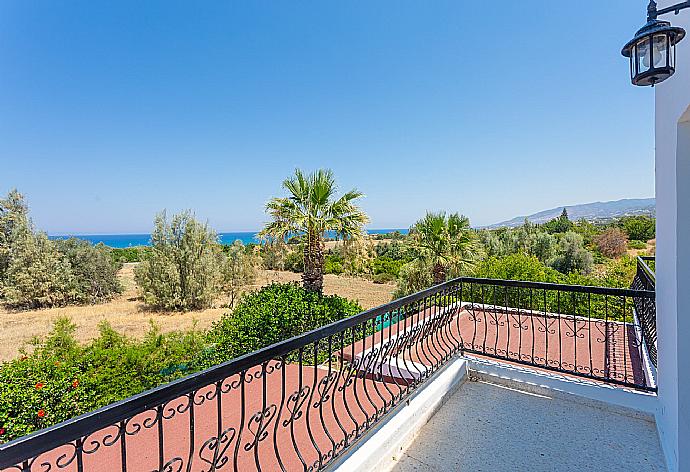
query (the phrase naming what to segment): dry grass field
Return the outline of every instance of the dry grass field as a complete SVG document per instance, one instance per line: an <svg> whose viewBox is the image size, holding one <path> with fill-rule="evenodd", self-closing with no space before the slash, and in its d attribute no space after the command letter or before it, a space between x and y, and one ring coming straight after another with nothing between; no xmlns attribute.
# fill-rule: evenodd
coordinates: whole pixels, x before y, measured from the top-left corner
<svg viewBox="0 0 690 472"><path fill-rule="evenodd" d="M59 316L69 316L77 326L76 337L83 342L98 336L98 324L103 320L107 320L119 332L132 336L139 337L146 333L152 321L164 331L191 328L195 323L199 329L206 329L228 309L222 307L226 300L218 300L218 306L204 310L189 312L157 312L148 310L138 298L133 275L134 264L125 264L119 274L125 289L121 296L107 303L95 305L23 311L11 311L0 307L0 361L8 360L17 356L21 347L34 336L43 336L50 330L53 322ZM389 302L394 288L393 284L377 284L365 279L331 275L325 275L325 294L335 294L358 301L366 309ZM300 274L277 271L261 271L256 283L246 289L251 290L274 282L300 281Z"/></svg>

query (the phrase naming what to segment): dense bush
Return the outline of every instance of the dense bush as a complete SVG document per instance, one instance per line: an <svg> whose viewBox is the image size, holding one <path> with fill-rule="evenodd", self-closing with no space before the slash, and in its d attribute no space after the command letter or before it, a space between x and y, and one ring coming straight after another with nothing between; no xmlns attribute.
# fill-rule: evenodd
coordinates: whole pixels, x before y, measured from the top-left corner
<svg viewBox="0 0 690 472"><path fill-rule="evenodd" d="M641 250L647 248L647 244L643 241L636 240L632 240L628 242L628 247L631 249Z"/></svg>
<svg viewBox="0 0 690 472"><path fill-rule="evenodd" d="M32 308L56 306L62 306L71 303L77 292L69 265L52 241L43 233L34 234L28 227L24 226L15 229L11 244L11 255L2 283L2 290L3 300L7 305L18 308Z"/></svg>
<svg viewBox="0 0 690 472"><path fill-rule="evenodd" d="M109 249L102 245L94 246L87 242L71 238L67 240L51 241L45 233L35 231L28 215L28 208L22 195L14 189L5 199L0 199L0 297L5 304L18 308L32 308L58 306L70 304L96 303L110 299L122 290L117 277L118 265L113 262Z"/></svg>
<svg viewBox="0 0 690 472"><path fill-rule="evenodd" d="M376 284L383 284L387 283L394 282L398 279L397 278L396 276L390 273L380 273L372 276L372 281Z"/></svg>
<svg viewBox="0 0 690 472"><path fill-rule="evenodd" d="M118 334L105 322L99 326L100 336L85 346L79 346L74 337L75 325L63 318L56 321L52 332L42 340L35 340L32 353L3 364L0 368L0 443L13 439L136 394L208 366L205 361L209 347L202 332L195 330L162 334L153 326L144 339L134 340Z"/></svg>
<svg viewBox="0 0 690 472"><path fill-rule="evenodd" d="M529 253L533 255L542 262L545 263L550 260L555 256L557 245L557 239L549 233L541 232L535 232L530 237L530 249Z"/></svg>
<svg viewBox="0 0 690 472"><path fill-rule="evenodd" d="M372 261L372 267L374 275L390 275L395 279L399 275L401 267L405 264L405 260L395 260L385 256L381 257L378 257Z"/></svg>
<svg viewBox="0 0 690 472"><path fill-rule="evenodd" d="M562 273L568 273L576 271L585 274L591 271L593 264L593 257L591 253L585 249L582 236L574 232L570 231L561 236L556 254L550 262L550 266Z"/></svg>
<svg viewBox="0 0 690 472"><path fill-rule="evenodd" d="M635 240L647 241L651 239L655 238L655 227L656 223L655 219L647 216L633 216L631 217L626 217L621 219L620 224L630 239Z"/></svg>
<svg viewBox="0 0 690 472"><path fill-rule="evenodd" d="M394 299L400 298L427 288L433 285L432 269L429 264L422 260L416 260L405 264L400 268L399 275L396 282L396 288L392 297Z"/></svg>
<svg viewBox="0 0 690 472"><path fill-rule="evenodd" d="M260 246L260 256L262 260L263 268L269 270L285 270L286 259L291 249L283 242L279 240L272 240L265 243Z"/></svg>
<svg viewBox="0 0 690 472"><path fill-rule="evenodd" d="M324 274L331 274L338 275L343 274L344 271L342 258L340 256L333 254L326 254L324 262Z"/></svg>
<svg viewBox="0 0 690 472"><path fill-rule="evenodd" d="M254 283L257 276L257 270L260 260L253 247L245 247L241 241L237 241L231 245L227 245L223 247L223 251L225 258L221 267L222 275L222 289L229 297L229 306L232 307L246 285Z"/></svg>
<svg viewBox="0 0 690 472"><path fill-rule="evenodd" d="M502 258L491 257L479 263L474 273L475 277L496 279L515 280L523 280L541 282L555 282L559 281L561 274L555 270L546 266L536 257L518 253L506 256Z"/></svg>
<svg viewBox="0 0 690 472"><path fill-rule="evenodd" d="M12 242L19 226L23 231L28 224L28 207L22 194L15 189L9 191L5 198L0 199L0 289L10 262L12 250Z"/></svg>
<svg viewBox="0 0 690 472"><path fill-rule="evenodd" d="M59 251L64 257L70 269L72 281L71 291L73 301L80 303L96 303L105 301L122 292L122 287L117 277L117 273L120 267L119 263L114 263L110 249L102 244L94 245L86 241L74 238L60 240L55 242Z"/></svg>
<svg viewBox="0 0 690 472"><path fill-rule="evenodd" d="M380 242L374 246L375 254L378 257L384 257L393 260L398 260L408 262L415 258L410 245L400 240L394 240L389 242Z"/></svg>
<svg viewBox="0 0 690 472"><path fill-rule="evenodd" d="M374 247L369 238L364 237L353 239L345 240L339 248L339 254L342 259L343 269L344 273L353 276L366 276L371 275L371 264L376 255Z"/></svg>
<svg viewBox="0 0 690 472"><path fill-rule="evenodd" d="M303 250L301 245L298 245L296 249L290 249L287 253L284 259L283 270L287 270L292 272L301 273L304 271L304 255Z"/></svg>
<svg viewBox="0 0 690 472"><path fill-rule="evenodd" d="M271 284L256 292L244 296L232 313L224 315L219 321L214 324L209 334L209 340L216 345L216 361L223 361L245 353L250 352L329 323L358 313L363 310L357 303L335 295L327 296L308 291L296 284Z"/></svg>
<svg viewBox="0 0 690 472"><path fill-rule="evenodd" d="M140 262L145 259L146 255L150 252L150 248L143 246L136 246L138 247L118 248L111 248L111 254L112 258L115 262L122 263L127 263Z"/></svg>
<svg viewBox="0 0 690 472"><path fill-rule="evenodd" d="M135 268L135 278L146 304L159 308L171 310L182 310L199 309L211 306L221 290L223 255L217 240L216 233L205 224L199 223L189 211L173 216L169 223L164 212L156 216L154 230L152 234L152 248L146 259Z"/></svg>

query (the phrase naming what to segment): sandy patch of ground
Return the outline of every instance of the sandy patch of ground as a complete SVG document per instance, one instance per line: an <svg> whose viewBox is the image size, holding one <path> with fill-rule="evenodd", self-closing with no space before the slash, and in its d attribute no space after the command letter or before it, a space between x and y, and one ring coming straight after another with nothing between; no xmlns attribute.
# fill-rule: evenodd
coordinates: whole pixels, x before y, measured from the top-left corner
<svg viewBox="0 0 690 472"><path fill-rule="evenodd" d="M174 330L191 328L195 322L198 328L206 329L228 309L223 307L227 300L219 300L217 307L191 312L155 312L148 310L138 298L133 274L134 264L125 264L119 274L125 290L121 296L107 303L96 305L23 311L10 311L0 306L0 362L16 357L19 353L19 348L34 336L43 336L50 330L53 322L59 316L69 316L77 326L76 338L84 343L98 335L98 324L103 320L108 320L116 331L132 336L140 337L148 331L151 321L157 324L163 332ZM375 284L369 280L331 275L325 275L325 294L335 294L358 301L366 309L389 302L394 286L390 284ZM299 281L301 274L277 271L261 271L256 283L247 289L255 289L273 282Z"/></svg>

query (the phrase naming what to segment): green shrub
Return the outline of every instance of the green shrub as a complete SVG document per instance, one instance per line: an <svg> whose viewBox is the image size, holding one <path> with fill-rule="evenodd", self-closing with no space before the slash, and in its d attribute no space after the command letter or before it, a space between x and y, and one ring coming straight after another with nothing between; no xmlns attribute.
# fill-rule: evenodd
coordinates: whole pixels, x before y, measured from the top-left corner
<svg viewBox="0 0 690 472"><path fill-rule="evenodd" d="M5 198L0 199L0 289L10 262L12 251L11 245L14 238L15 232L18 227L25 227L29 226L28 213L28 206L25 201L23 195L14 189L9 192Z"/></svg>
<svg viewBox="0 0 690 472"><path fill-rule="evenodd" d="M135 279L146 304L158 308L170 310L186 310L210 307L221 291L223 255L217 240L216 233L205 224L199 223L189 211L176 215L168 222L165 212L156 216L151 250L146 259L135 268Z"/></svg>
<svg viewBox="0 0 690 472"><path fill-rule="evenodd" d="M560 272L565 274L576 271L586 274L591 271L593 264L593 257L591 253L584 248L584 241L582 236L572 231L569 231L561 236L555 257L549 263L549 265Z"/></svg>
<svg viewBox="0 0 690 472"><path fill-rule="evenodd" d="M117 333L105 322L99 325L100 336L85 346L79 346L74 337L75 325L65 318L56 320L53 329L44 340L33 340L33 353L0 365L0 442L4 442L52 425L136 394L209 366L207 360L210 347L206 343L204 334L196 330L161 334L154 325L142 341L131 339Z"/></svg>
<svg viewBox="0 0 690 472"><path fill-rule="evenodd" d="M342 258L339 255L327 254L324 260L324 274L332 274L339 275L343 273L344 271Z"/></svg>
<svg viewBox="0 0 690 472"><path fill-rule="evenodd" d="M58 250L55 244L43 233L34 234L28 226L22 225L14 231L11 244L11 254L2 285L2 293L4 301L7 305L18 308L35 308L67 305L76 298L78 290L68 262Z"/></svg>
<svg viewBox="0 0 690 472"><path fill-rule="evenodd" d="M419 259L412 262L407 263L402 266L399 272L396 283L396 288L392 297L394 299L400 298L432 286L433 282L431 266L423 260Z"/></svg>
<svg viewBox="0 0 690 472"><path fill-rule="evenodd" d="M257 268L260 262L259 257L253 250L253 248L247 249L240 240L230 245L223 246L223 251L225 258L221 266L222 278L222 291L229 295L229 307L234 306L235 302L239 297L244 287L249 284L254 283L257 275Z"/></svg>
<svg viewBox="0 0 690 472"><path fill-rule="evenodd" d="M138 247L118 248L111 248L111 254L113 261L120 263L127 263L140 262L144 260L146 256L150 251L150 248L145 246L136 246Z"/></svg>
<svg viewBox="0 0 690 472"><path fill-rule="evenodd" d="M625 217L620 220L620 224L625 232L631 240L647 241L651 239L655 238L655 229L656 223L655 218L644 216L631 216L629 217Z"/></svg>
<svg viewBox="0 0 690 472"><path fill-rule="evenodd" d="M551 268L546 266L534 256L530 256L517 253L502 258L492 257L487 259L479 263L474 273L475 277L510 280L522 280L540 282L557 282L561 279L561 274Z"/></svg>
<svg viewBox="0 0 690 472"><path fill-rule="evenodd" d="M260 255L262 260L263 268L269 270L285 270L285 261L289 252L288 246L283 242L279 240L271 240L260 245Z"/></svg>
<svg viewBox="0 0 690 472"><path fill-rule="evenodd" d="M258 291L245 295L232 313L224 315L213 327L209 333L209 340L216 345L217 356L215 360L219 362L253 351L340 319L355 315L363 310L357 303L335 295L327 296L305 290L296 283L272 284L264 287Z"/></svg>
<svg viewBox="0 0 690 472"><path fill-rule="evenodd" d="M414 254L410 245L400 240L394 240L389 242L380 242L374 246L375 252L377 257L385 257L392 260L400 260L408 262L414 259Z"/></svg>
<svg viewBox="0 0 690 472"><path fill-rule="evenodd" d="M647 244L643 241L635 240L630 240L628 243L628 248L638 250L643 250L647 248Z"/></svg>
<svg viewBox="0 0 690 472"><path fill-rule="evenodd" d="M304 270L304 256L303 251L300 246L296 249L290 250L287 254L284 261L284 270L286 270L298 273L302 273Z"/></svg>
<svg viewBox="0 0 690 472"><path fill-rule="evenodd" d="M573 224L570 220L566 209L564 208L560 216L549 221L540 226L549 233L565 233L571 231L573 228Z"/></svg>
<svg viewBox="0 0 690 472"><path fill-rule="evenodd" d="M373 282L377 284L383 284L393 282L397 279L395 275L388 273L378 273L380 274L375 274L372 278Z"/></svg>
<svg viewBox="0 0 690 472"><path fill-rule="evenodd" d="M55 241L58 249L64 256L69 266L72 277L72 300L77 303L96 303L106 301L121 293L122 287L117 277L117 273L120 267L119 263L114 263L110 252L111 250L102 244L94 245L86 241L74 238L65 240Z"/></svg>
<svg viewBox="0 0 690 472"><path fill-rule="evenodd" d="M71 238L67 240L51 241L45 233L35 231L28 215L28 208L22 195L14 189L5 199L0 199L0 296L5 304L18 308L36 308L100 302L111 298L122 290L117 277L119 266L113 262L109 249L102 245L93 246L88 242Z"/></svg>
<svg viewBox="0 0 690 472"><path fill-rule="evenodd" d="M374 275L379 275L386 274L392 276L392 279L394 279L399 275L401 267L405 264L405 260L393 260L388 257L384 256L382 257L378 257L372 261L372 267Z"/></svg>

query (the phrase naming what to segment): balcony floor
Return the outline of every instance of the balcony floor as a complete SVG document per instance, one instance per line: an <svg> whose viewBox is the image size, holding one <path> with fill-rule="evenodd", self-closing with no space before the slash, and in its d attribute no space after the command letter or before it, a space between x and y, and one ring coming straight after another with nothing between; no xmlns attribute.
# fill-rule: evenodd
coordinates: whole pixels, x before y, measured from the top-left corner
<svg viewBox="0 0 690 472"><path fill-rule="evenodd" d="M544 393L537 394L479 380L465 382L424 427L411 446L404 452L393 470L397 472L422 471L608 471L665 471L664 461L654 424L645 418L628 415L626 411L599 407Z"/></svg>

